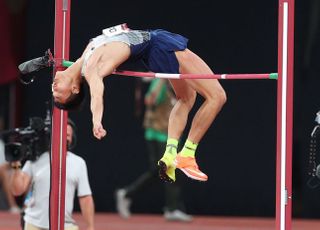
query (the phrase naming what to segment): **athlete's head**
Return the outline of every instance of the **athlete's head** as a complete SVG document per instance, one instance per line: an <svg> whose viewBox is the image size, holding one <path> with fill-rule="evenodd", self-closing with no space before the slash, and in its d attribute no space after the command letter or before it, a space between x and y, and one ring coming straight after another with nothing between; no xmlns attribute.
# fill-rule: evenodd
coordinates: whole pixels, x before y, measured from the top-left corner
<svg viewBox="0 0 320 230"><path fill-rule="evenodd" d="M52 86L52 90L55 104L58 108L66 110L74 110L79 108L84 100L85 95L84 88L84 81L81 77L73 76L68 76L65 72L61 71L57 71Z"/></svg>

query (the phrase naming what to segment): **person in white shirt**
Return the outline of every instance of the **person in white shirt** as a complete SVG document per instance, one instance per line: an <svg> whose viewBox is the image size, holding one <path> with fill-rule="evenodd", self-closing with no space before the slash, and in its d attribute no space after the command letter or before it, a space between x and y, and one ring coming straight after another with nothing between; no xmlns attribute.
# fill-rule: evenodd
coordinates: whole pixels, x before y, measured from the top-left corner
<svg viewBox="0 0 320 230"><path fill-rule="evenodd" d="M20 195L30 191L31 195L28 199L27 206L25 210L24 221L25 221L24 230L45 230L49 229L49 209L50 173L50 156L49 152L44 152L35 162L27 161L21 171L21 163L18 161L12 162L11 165L14 170L11 180L11 188L14 195ZM94 230L94 204L88 178L86 162L82 158L68 151L66 161L66 180L65 213L65 230L75 230L79 229L72 217L74 197L77 189L77 195L79 199L80 208L84 219L87 225L86 230ZM67 142L70 147L73 137L74 126L72 120L68 121L67 134Z"/></svg>

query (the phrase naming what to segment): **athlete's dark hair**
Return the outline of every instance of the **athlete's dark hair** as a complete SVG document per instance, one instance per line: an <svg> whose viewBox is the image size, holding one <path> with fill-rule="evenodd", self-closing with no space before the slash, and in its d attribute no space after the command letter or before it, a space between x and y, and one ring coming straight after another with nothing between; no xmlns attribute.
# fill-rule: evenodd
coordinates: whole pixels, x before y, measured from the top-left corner
<svg viewBox="0 0 320 230"><path fill-rule="evenodd" d="M80 110L82 107L85 101L85 94L86 96L85 89L85 80L81 80L79 87L79 93L75 94L70 94L72 95L68 98L66 103L62 103L54 102L55 106L63 110Z"/></svg>

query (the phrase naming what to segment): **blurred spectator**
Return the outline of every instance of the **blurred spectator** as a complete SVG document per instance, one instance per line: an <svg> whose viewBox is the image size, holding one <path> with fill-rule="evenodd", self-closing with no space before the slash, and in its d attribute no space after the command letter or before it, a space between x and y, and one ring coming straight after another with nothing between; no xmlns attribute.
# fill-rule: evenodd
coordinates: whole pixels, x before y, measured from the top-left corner
<svg viewBox="0 0 320 230"><path fill-rule="evenodd" d="M145 97L146 110L144 120L146 146L147 146L149 162L149 170L142 175L129 185L116 191L116 208L121 217L125 218L129 218L131 214L130 210L131 201L135 193L140 193L142 189L147 188L153 184L158 182L164 183L158 178L157 160L161 158L163 151L166 147L167 133L169 117L172 108L175 102L175 98L165 79L153 79ZM176 183L165 183L165 198L164 219L172 221L191 221L192 217L185 213L185 208L181 196L181 189L179 183L175 182Z"/></svg>

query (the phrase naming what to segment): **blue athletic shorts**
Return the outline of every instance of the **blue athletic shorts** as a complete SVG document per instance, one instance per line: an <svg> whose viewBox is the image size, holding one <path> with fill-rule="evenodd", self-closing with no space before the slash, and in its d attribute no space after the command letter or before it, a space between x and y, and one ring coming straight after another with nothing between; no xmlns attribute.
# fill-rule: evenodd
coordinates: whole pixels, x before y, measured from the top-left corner
<svg viewBox="0 0 320 230"><path fill-rule="evenodd" d="M162 73L179 73L179 65L176 57L174 52L184 50L187 48L188 39L178 34L176 34L160 29L155 30L150 31L151 36L150 41L150 47L147 60L147 65L150 71Z"/></svg>

